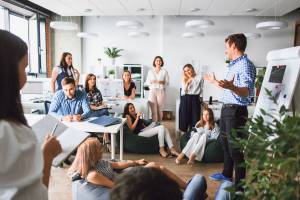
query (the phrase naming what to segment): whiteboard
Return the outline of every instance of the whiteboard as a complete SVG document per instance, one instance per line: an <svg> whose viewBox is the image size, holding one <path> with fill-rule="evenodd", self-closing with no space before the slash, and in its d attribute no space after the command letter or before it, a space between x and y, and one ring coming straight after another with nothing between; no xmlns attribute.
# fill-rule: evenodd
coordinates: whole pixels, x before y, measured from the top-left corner
<svg viewBox="0 0 300 200"><path fill-rule="evenodd" d="M280 108L283 104L286 108L290 108L292 100L294 96L296 86L299 81L300 61L300 47L293 47L291 48L284 49L268 52L267 58L268 62L266 71L262 85L260 94L255 108L254 117L260 115L261 115L261 109L264 109L268 113L272 114L275 118ZM265 88L272 91L272 96L275 96L277 104L270 100ZM268 117L264 116L265 120L269 122ZM296 93L300 93L297 90Z"/></svg>

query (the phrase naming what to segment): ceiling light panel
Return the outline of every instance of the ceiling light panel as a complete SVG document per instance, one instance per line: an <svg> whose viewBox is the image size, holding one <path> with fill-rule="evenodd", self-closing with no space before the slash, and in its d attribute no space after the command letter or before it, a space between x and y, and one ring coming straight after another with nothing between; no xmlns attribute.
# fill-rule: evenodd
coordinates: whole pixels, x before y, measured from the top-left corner
<svg viewBox="0 0 300 200"><path fill-rule="evenodd" d="M150 0L152 5L153 11L155 15L178 15L180 10L180 4L181 0Z"/></svg>
<svg viewBox="0 0 300 200"><path fill-rule="evenodd" d="M149 0L120 0L120 1L126 8L130 14L135 15L153 15L151 5ZM137 10L141 8L142 8L146 9L142 12Z"/></svg>

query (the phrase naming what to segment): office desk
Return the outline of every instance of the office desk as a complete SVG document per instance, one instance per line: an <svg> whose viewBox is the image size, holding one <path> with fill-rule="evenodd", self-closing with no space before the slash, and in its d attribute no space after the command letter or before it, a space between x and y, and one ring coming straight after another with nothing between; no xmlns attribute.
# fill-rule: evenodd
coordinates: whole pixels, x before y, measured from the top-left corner
<svg viewBox="0 0 300 200"><path fill-rule="evenodd" d="M97 133L101 132L106 133L110 133L111 135L111 144L112 148L111 155L111 159L115 159L115 153L116 139L116 135L120 130L120 160L123 160L123 126L126 122L126 118L122 118L122 122L119 124L114 125L106 127L99 125L91 123L89 121L94 119L95 118L91 118L89 119L84 121L78 122L68 122L62 121L62 123L69 127L70 127L86 132L93 133ZM29 114L25 114L25 116L28 122L29 126L33 125L43 118L46 115Z"/></svg>

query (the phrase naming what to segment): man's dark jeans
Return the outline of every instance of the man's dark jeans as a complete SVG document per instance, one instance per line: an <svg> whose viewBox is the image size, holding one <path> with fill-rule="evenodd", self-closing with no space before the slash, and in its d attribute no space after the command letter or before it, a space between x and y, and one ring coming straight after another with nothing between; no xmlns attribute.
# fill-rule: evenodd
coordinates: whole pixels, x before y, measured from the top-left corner
<svg viewBox="0 0 300 200"><path fill-rule="evenodd" d="M237 129L237 137L245 137L239 129L243 128L245 125L247 120L248 114L247 106L241 106L234 104L224 104L221 111L220 127L221 131L221 137L222 145L224 153L224 168L222 174L227 177L232 178L233 174L233 167L235 172L235 184L239 184L240 180L245 178L246 170L244 167L240 167L239 165L244 162L244 156L242 151L233 146L233 129Z"/></svg>

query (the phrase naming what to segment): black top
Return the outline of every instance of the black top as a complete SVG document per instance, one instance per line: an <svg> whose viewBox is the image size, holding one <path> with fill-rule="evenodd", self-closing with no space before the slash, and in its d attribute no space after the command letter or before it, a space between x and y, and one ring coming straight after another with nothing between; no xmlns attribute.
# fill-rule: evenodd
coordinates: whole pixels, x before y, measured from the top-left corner
<svg viewBox="0 0 300 200"><path fill-rule="evenodd" d="M139 119L137 124L134 130L133 131L134 134L138 134L142 131L141 130L145 128L143 122L143 120L141 119ZM134 121L135 123L136 118L135 118L131 116L130 117L133 125Z"/></svg>
<svg viewBox="0 0 300 200"><path fill-rule="evenodd" d="M131 81L130 86L128 90L125 89L125 85L124 88L124 95L129 97L130 95L131 97L133 87L135 90L136 88L135 84L133 81L132 83Z"/></svg>
<svg viewBox="0 0 300 200"><path fill-rule="evenodd" d="M99 89L95 88L94 90L90 90L87 94L89 104L92 105L98 106L101 105L101 104L103 100L102 95Z"/></svg>

